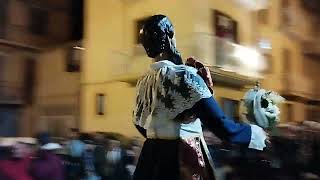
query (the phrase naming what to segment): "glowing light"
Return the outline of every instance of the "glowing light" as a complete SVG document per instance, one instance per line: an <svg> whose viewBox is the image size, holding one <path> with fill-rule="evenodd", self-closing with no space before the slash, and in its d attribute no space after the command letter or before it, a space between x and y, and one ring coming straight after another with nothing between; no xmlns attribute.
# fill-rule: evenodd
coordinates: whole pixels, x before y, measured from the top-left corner
<svg viewBox="0 0 320 180"><path fill-rule="evenodd" d="M269 5L269 1L267 0L232 0L235 2L248 8L249 9L253 10L257 10L262 9L268 6Z"/></svg>
<svg viewBox="0 0 320 180"><path fill-rule="evenodd" d="M260 40L259 42L259 46L261 49L265 49L269 50L272 49L272 45L271 45L270 41L266 40Z"/></svg>
<svg viewBox="0 0 320 180"><path fill-rule="evenodd" d="M239 46L238 45L235 49L233 56L238 60L240 61L240 63L250 70L254 70L257 71L262 70L266 68L266 64L263 57L257 50L250 48Z"/></svg>
<svg viewBox="0 0 320 180"><path fill-rule="evenodd" d="M72 47L75 49L81 50L85 50L85 48L83 47L77 46Z"/></svg>

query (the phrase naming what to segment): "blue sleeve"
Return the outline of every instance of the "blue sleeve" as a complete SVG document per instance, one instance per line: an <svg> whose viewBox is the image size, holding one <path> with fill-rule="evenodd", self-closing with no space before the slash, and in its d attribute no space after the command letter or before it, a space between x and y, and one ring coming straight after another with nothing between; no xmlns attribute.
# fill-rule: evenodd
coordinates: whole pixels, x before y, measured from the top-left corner
<svg viewBox="0 0 320 180"><path fill-rule="evenodd" d="M221 109L218 104L213 97L209 97L211 98L206 98L202 99L194 105L192 109L197 116L201 121L207 128L221 139L225 140L229 142L244 145L249 145L251 138L251 126L247 124L236 123L235 121L225 116L224 112Z"/></svg>

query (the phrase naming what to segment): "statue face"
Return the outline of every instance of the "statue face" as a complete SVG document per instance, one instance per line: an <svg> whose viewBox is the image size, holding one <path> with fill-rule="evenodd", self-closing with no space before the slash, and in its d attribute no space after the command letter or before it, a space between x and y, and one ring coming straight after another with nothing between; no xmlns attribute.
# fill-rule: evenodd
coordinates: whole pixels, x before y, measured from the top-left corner
<svg viewBox="0 0 320 180"><path fill-rule="evenodd" d="M251 89L253 90L249 90L244 99L246 108L247 108L248 116L247 115L248 120L252 121L261 127L266 128L273 128L279 120L280 111L277 105L283 101L284 99L279 95L274 92L271 91L267 91L263 89L255 90Z"/></svg>

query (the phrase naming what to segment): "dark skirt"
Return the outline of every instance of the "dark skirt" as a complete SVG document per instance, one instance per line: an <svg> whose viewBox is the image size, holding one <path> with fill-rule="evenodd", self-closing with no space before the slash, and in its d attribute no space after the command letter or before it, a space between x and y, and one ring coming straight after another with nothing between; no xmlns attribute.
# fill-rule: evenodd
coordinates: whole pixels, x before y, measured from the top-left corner
<svg viewBox="0 0 320 180"><path fill-rule="evenodd" d="M184 140L179 139L175 140L147 139L144 143L139 159L133 178L133 180L210 180L214 179L213 171L213 167L210 163L210 158L206 155L210 153L205 152L206 147L199 139L195 142L202 144L199 148L202 159L199 155L199 152L193 148Z"/></svg>

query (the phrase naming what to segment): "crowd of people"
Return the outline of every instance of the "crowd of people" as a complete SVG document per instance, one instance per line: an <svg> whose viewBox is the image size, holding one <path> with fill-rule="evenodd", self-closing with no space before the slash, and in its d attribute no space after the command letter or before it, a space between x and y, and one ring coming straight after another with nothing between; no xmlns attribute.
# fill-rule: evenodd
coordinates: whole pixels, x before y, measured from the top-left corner
<svg viewBox="0 0 320 180"><path fill-rule="evenodd" d="M219 179L231 180L237 179L256 180L254 179L267 180L303 180L320 179L320 168L319 164L320 160L320 129L312 129L315 127L310 127L299 124L289 124L285 125L282 125L270 132L270 143L266 149L261 152L233 145L227 144L217 138L211 133L206 130L204 134L214 161L216 169L216 173L219 177Z"/></svg>
<svg viewBox="0 0 320 180"><path fill-rule="evenodd" d="M0 179L3 180L131 180L140 153L142 142L136 138L132 139L126 138L120 135L100 132L90 134L81 132L77 129L71 129L69 139L52 139L48 133L39 133L36 138L21 138L7 143L3 141L0 144ZM320 170L318 163L320 160L320 135L319 131L309 130L300 126L290 126L278 128L282 130L272 134L270 145L262 152L255 151L225 143L208 131L204 130L204 134L210 153L213 158L215 166L215 173L218 179L224 180L245 179L264 179L268 180L279 179L318 179L320 176Z"/></svg>
<svg viewBox="0 0 320 180"><path fill-rule="evenodd" d="M48 133L39 133L35 139L29 138L18 139L9 143L1 142L0 153L0 179L3 180L130 180L133 174L141 146L139 140L135 139L128 139L116 134L104 133L100 132L90 134L81 132L77 129L71 129L69 139L52 139Z"/></svg>

